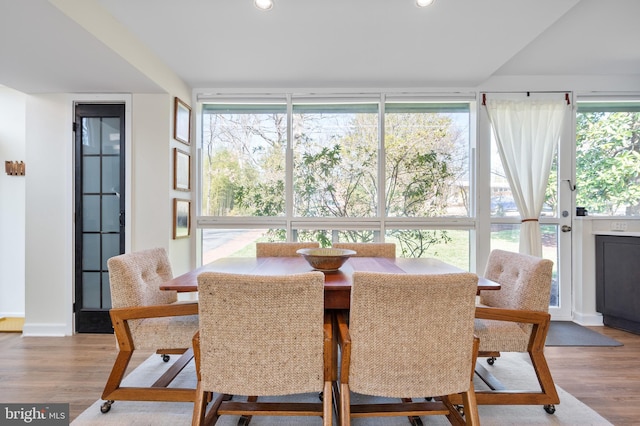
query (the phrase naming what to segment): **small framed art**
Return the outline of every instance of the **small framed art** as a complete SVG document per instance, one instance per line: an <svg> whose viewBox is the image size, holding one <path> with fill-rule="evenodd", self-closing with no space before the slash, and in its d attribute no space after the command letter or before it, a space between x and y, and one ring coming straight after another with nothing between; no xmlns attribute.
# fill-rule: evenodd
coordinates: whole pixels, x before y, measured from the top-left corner
<svg viewBox="0 0 640 426"><path fill-rule="evenodd" d="M189 145L190 143L190 134L191 112L191 107L177 97L175 97L174 108L174 138L183 143Z"/></svg>
<svg viewBox="0 0 640 426"><path fill-rule="evenodd" d="M184 238L189 237L190 233L190 201L182 199L174 198L173 215L173 239Z"/></svg>
<svg viewBox="0 0 640 426"><path fill-rule="evenodd" d="M191 156L188 153L177 148L174 148L173 157L173 186L175 190L186 191L190 191Z"/></svg>

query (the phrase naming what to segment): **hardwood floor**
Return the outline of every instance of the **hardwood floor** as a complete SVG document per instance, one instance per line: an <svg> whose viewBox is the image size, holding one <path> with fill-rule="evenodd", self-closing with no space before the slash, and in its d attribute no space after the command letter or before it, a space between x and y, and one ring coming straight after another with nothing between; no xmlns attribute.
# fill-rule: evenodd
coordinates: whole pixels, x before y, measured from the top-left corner
<svg viewBox="0 0 640 426"><path fill-rule="evenodd" d="M18 333L0 333L0 402L9 403L45 402L58 403L70 403L70 416L72 420L100 397L116 353L115 341L113 335L83 334L67 337L23 337ZM640 336L606 327L590 327L623 343L622 347L547 347L545 353L556 384L561 387L592 408L616 426L636 425L640 416ZM134 367L148 357L150 353L136 354L132 363Z"/></svg>
<svg viewBox="0 0 640 426"><path fill-rule="evenodd" d="M607 327L588 327L594 330L617 340L625 345L618 347L545 347L545 354L556 384L596 411L616 426L629 426L638 424L640 416L640 336Z"/></svg>

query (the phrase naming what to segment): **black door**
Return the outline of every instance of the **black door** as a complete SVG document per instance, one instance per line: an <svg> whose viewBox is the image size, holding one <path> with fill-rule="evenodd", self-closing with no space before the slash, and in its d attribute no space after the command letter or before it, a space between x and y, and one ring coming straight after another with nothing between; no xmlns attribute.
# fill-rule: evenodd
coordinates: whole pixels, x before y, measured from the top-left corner
<svg viewBox="0 0 640 426"><path fill-rule="evenodd" d="M75 260L75 302L74 306L76 333L113 333L109 313L111 301L107 261L110 257L123 253L125 248L125 199L124 195L125 169L125 139L124 104L75 104Z"/></svg>

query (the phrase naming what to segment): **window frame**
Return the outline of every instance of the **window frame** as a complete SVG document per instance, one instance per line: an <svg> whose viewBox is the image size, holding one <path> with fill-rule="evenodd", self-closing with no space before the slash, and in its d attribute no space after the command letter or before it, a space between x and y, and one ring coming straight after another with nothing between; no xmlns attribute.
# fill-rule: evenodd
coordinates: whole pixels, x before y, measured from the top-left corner
<svg viewBox="0 0 640 426"><path fill-rule="evenodd" d="M353 94L348 93L311 95L296 95L292 93L271 95L237 95L198 96L197 107L199 116L196 121L199 127L197 134L201 139L203 133L202 124L203 104L210 102L234 104L257 102L272 104L286 101L287 109L287 134L285 195L286 213L283 217L261 216L248 216L236 217L203 215L201 210L202 190L202 139L196 141L197 151L196 208L197 214L195 222L197 235L200 240L202 229L250 229L277 228L286 230L287 241L293 241L294 230L325 229L354 230L372 230L382 242L387 229L451 230L465 230L470 232L469 241L469 266L472 271L475 267L477 217L476 160L477 109L476 94L393 94L378 92L375 93ZM378 104L378 172L379 182L386 182L384 156L384 121L386 104L413 103L430 103L443 105L454 104L467 104L469 118L468 139L469 213L468 217L456 216L428 217L387 217L384 211L386 185L380 185L378 193L378 211L375 216L354 218L346 217L293 217L293 142L291 133L294 104L305 103L338 103L336 102L367 103L374 102ZM197 249L201 252L201 242L197 242ZM200 252L198 258L203 258Z"/></svg>

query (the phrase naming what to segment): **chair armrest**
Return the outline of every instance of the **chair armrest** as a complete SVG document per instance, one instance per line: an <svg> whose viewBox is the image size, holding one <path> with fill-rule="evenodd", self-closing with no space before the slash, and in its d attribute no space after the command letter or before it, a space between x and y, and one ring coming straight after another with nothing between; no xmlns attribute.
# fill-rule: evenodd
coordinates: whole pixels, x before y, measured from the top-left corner
<svg viewBox="0 0 640 426"><path fill-rule="evenodd" d="M480 319L505 321L514 322L534 324L542 324L549 323L551 317L549 313L537 311L525 310L519 310L500 308L481 306L483 307L476 307L475 318Z"/></svg>
<svg viewBox="0 0 640 426"><path fill-rule="evenodd" d="M109 311L116 338L121 351L132 351L134 347L133 339L130 330L128 321L138 319L178 316L182 316L198 314L198 302L186 303L133 307L119 308L113 308Z"/></svg>
<svg viewBox="0 0 640 426"><path fill-rule="evenodd" d="M545 343L550 324L551 315L545 312L525 310L518 310L489 307L476 307L476 311L475 318L480 319L504 321L522 323L527 323L533 325L531 333L529 337L528 350L531 353L544 351Z"/></svg>
<svg viewBox="0 0 640 426"><path fill-rule="evenodd" d="M182 316L198 314L198 302L191 302L189 303L184 303L160 305L143 306L120 308L112 308L110 311L110 315L113 323L120 321L124 321L136 319L177 316Z"/></svg>

